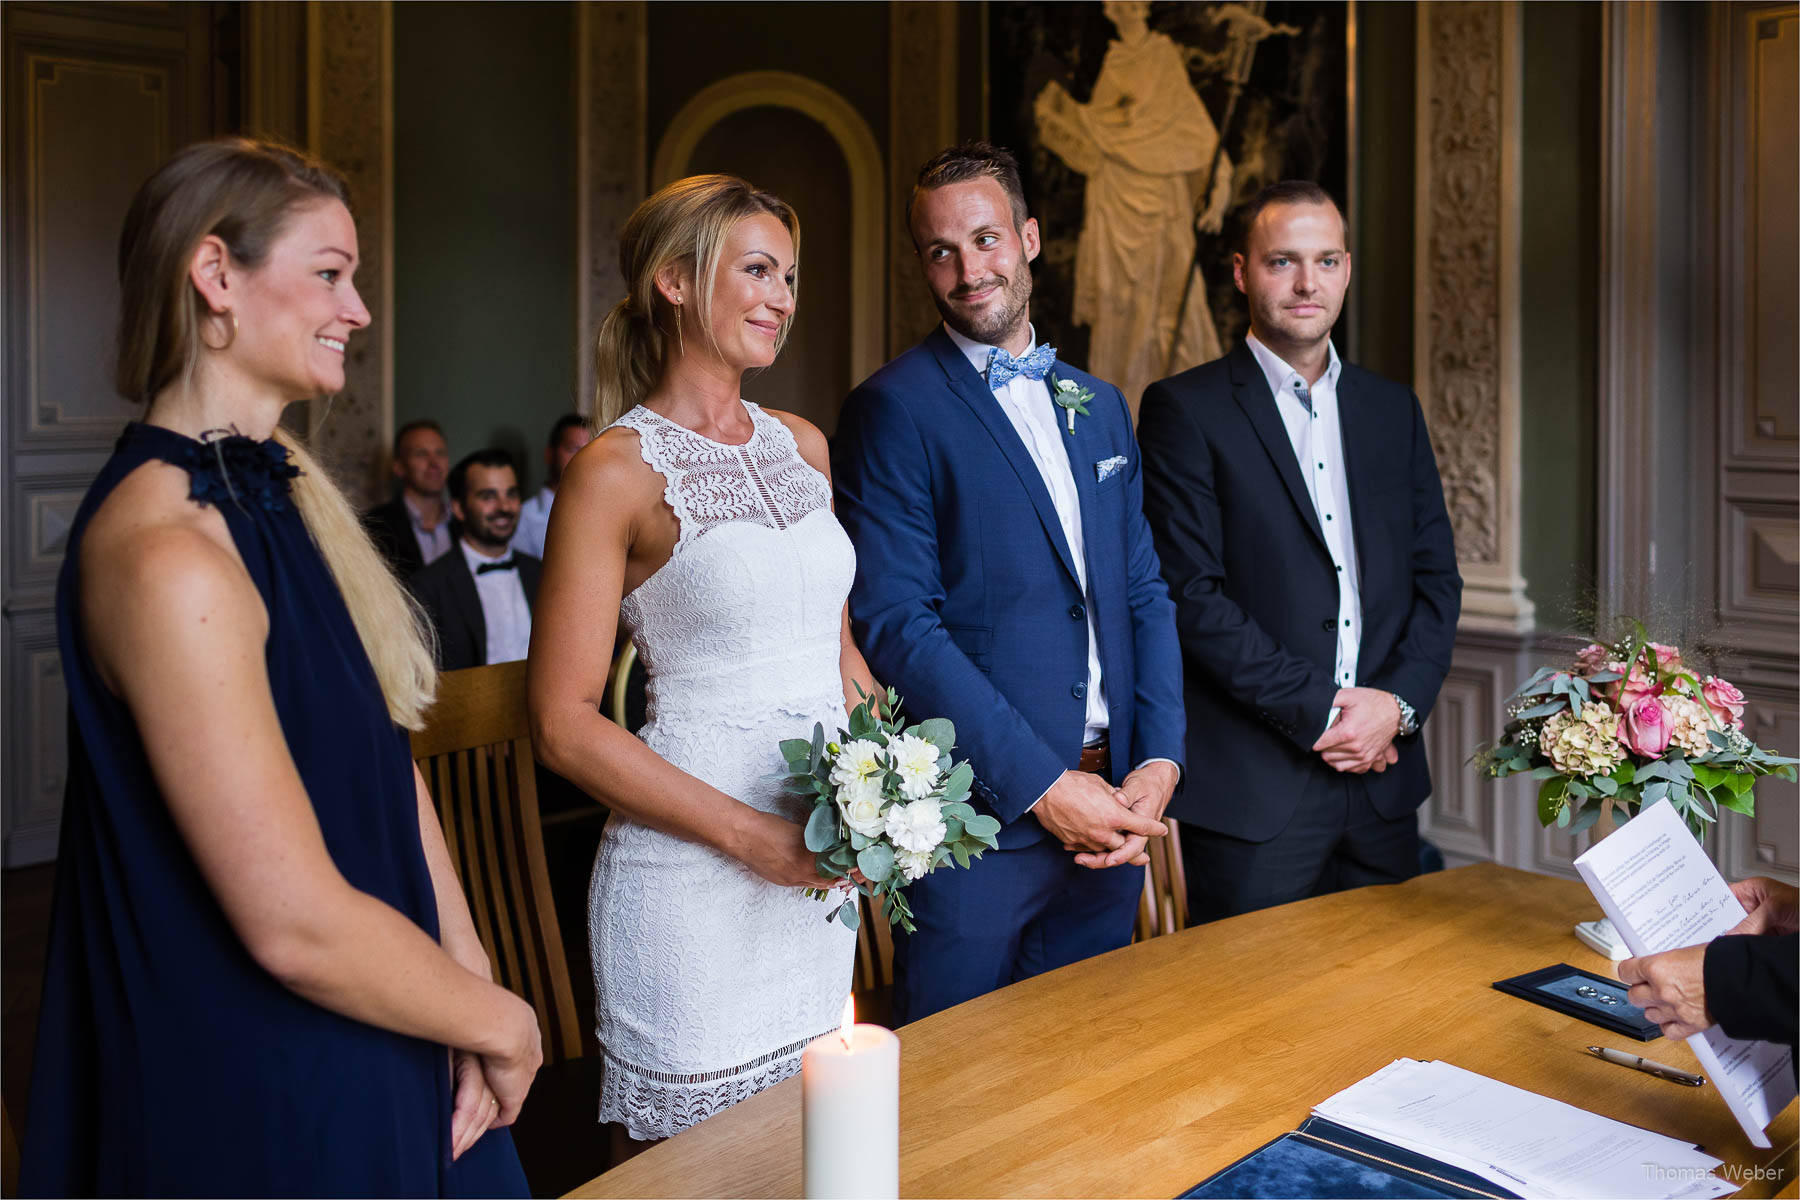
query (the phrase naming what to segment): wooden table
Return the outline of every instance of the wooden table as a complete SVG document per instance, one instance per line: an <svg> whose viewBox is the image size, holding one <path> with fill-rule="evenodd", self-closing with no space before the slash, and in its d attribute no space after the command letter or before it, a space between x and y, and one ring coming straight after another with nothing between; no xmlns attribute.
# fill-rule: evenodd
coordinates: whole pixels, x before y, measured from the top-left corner
<svg viewBox="0 0 1800 1200"><path fill-rule="evenodd" d="M1305 1119L1312 1105L1400 1057L1441 1060L1608 1116L1694 1141L1738 1168L1774 1168L1775 1178L1747 1184L1743 1196L1795 1195L1796 1105L1770 1127L1771 1152L1752 1148L1712 1087L1689 1089L1599 1060L1581 1051L1588 1043L1638 1049L1642 1044L1491 989L1491 982L1561 961L1610 976L1610 965L1571 936L1572 922L1598 915L1590 896L1579 883L1482 863L1385 887L1314 899L1160 937L1004 989L902 1028L902 1196L1173 1196ZM801 1195L801 1082L797 1076L624 1163L571 1194L582 1197L792 1197ZM1650 1042L1650 1057L1697 1071L1685 1043Z"/></svg>

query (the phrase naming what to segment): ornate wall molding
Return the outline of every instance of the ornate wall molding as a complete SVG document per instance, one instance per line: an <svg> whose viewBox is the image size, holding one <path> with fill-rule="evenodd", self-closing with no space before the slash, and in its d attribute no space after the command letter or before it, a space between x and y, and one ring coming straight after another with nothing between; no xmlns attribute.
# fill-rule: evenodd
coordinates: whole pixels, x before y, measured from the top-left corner
<svg viewBox="0 0 1800 1200"><path fill-rule="evenodd" d="M922 280L906 219L907 205L919 167L937 152L957 140L957 5L898 0L890 5L889 176L891 180L888 241L888 356L896 355L921 340L938 323L939 315Z"/></svg>
<svg viewBox="0 0 1800 1200"><path fill-rule="evenodd" d="M723 79L698 93L677 112L656 149L652 171L652 186L659 187L683 175L702 136L723 118L744 109L767 106L792 108L814 119L830 134L844 155L849 175L851 196L850 237L851 336L850 363L853 379L863 380L884 362L882 337L884 168L879 145L862 115L838 92L815 80L784 71L754 71Z"/></svg>
<svg viewBox="0 0 1800 1200"><path fill-rule="evenodd" d="M1428 416L1464 576L1463 625L1472 628L1525 631L1533 626L1533 611L1520 570L1519 236L1520 71L1518 6L1496 0L1467 3L1421 3L1418 8L1415 377Z"/></svg>
<svg viewBox="0 0 1800 1200"><path fill-rule="evenodd" d="M391 2L359 3L348 0L316 0L308 6L308 119L312 151L345 174L350 186L359 239L358 289L373 318L370 328L352 338L346 356L346 388L328 402L313 404L308 423L309 443L356 501L368 503L382 498L386 451L393 432L393 39Z"/></svg>
<svg viewBox="0 0 1800 1200"><path fill-rule="evenodd" d="M619 235L627 219L646 194L646 7L642 0L584 0L576 9L576 150L578 201L576 308L577 401L580 411L591 416L594 410L593 340L600 321L624 295L627 287L617 265Z"/></svg>

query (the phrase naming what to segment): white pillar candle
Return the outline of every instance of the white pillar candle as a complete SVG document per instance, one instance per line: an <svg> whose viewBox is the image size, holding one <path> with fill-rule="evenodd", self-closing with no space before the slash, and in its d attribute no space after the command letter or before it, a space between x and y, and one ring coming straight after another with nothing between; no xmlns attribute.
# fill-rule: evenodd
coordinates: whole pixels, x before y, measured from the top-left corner
<svg viewBox="0 0 1800 1200"><path fill-rule="evenodd" d="M871 1024L853 1024L853 1002L846 1000L844 1027L814 1040L802 1054L804 1194L810 1200L897 1200L899 1193L899 1039L892 1031Z"/></svg>

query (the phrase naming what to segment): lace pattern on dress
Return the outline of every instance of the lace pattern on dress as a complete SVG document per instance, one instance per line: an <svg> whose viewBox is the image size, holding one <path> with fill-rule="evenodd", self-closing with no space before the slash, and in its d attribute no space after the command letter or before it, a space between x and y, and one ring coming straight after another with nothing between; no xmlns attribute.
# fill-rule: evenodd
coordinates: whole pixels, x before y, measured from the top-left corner
<svg viewBox="0 0 1800 1200"><path fill-rule="evenodd" d="M702 1085L665 1084L638 1076L617 1067L609 1057L602 1075L601 1121L620 1120L631 1137L639 1141L666 1139L798 1073L802 1063L799 1049L790 1054L752 1073L725 1082Z"/></svg>
<svg viewBox="0 0 1800 1200"><path fill-rule="evenodd" d="M640 405L621 416L615 424L638 432L642 459L665 479L664 498L678 519L677 553L694 539L723 524L741 520L782 531L811 512L830 505L830 489L823 476L802 458L789 429L750 401L740 401L752 417L753 431L749 441L735 446L712 441Z"/></svg>

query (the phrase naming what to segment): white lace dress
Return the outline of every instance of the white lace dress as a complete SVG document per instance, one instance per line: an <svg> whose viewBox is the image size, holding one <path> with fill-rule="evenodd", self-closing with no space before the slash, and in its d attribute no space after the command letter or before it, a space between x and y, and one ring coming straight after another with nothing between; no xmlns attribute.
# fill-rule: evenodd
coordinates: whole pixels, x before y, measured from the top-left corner
<svg viewBox="0 0 1800 1200"><path fill-rule="evenodd" d="M854 548L831 512L827 480L802 459L787 428L746 401L755 432L741 447L716 443L640 406L616 422L637 432L644 461L665 478L665 499L679 521L679 538L670 560L622 600L621 611L648 674L648 720L639 737L667 761L748 805L803 821L807 809L767 776L785 770L778 741L810 735L816 721L833 733L845 720L839 658L840 619L855 567ZM608 823L592 877L589 904L599 1038L605 1058L599 1119L622 1123L635 1139L666 1138L796 1072L805 1043L837 1026L852 974L856 937L798 889L770 884L734 859L615 814Z"/></svg>

